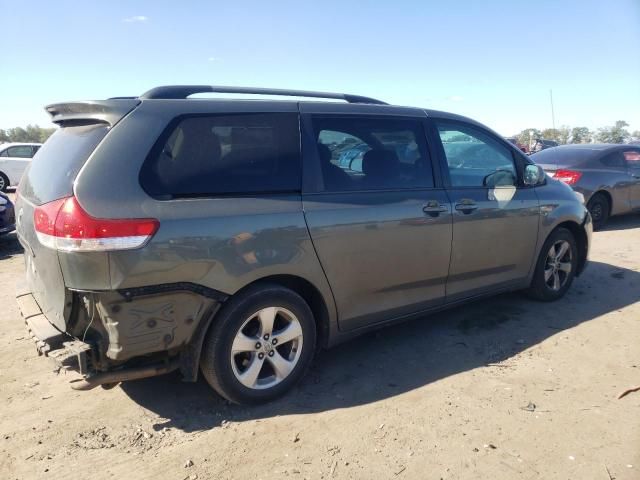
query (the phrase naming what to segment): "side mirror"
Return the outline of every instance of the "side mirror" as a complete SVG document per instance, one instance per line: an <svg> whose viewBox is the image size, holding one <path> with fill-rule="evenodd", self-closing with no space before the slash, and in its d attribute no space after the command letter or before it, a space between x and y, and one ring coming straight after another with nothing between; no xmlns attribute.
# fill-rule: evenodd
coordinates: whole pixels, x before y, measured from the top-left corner
<svg viewBox="0 0 640 480"><path fill-rule="evenodd" d="M525 168L524 175L524 184L528 186L534 186L539 185L543 183L545 178L545 174L544 170L540 166L532 164L528 164Z"/></svg>

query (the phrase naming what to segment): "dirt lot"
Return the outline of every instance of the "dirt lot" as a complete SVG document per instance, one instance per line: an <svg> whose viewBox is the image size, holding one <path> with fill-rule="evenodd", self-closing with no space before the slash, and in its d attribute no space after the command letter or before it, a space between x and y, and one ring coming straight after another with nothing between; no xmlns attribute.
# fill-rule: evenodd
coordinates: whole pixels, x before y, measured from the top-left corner
<svg viewBox="0 0 640 480"><path fill-rule="evenodd" d="M320 355L308 377L282 401L258 408L232 407L214 395L204 382L185 384L175 375L129 383L111 390L73 391L68 387L69 376L53 374L48 360L38 356L26 333L13 297L15 279L22 275L22 257L14 234L0 239L0 472L2 478L104 478L231 479L258 478L503 479L640 479L640 391L618 400L618 393L640 383L640 216L614 219L607 231L595 234L590 266L565 299L554 304L538 304L513 293L368 335Z"/></svg>

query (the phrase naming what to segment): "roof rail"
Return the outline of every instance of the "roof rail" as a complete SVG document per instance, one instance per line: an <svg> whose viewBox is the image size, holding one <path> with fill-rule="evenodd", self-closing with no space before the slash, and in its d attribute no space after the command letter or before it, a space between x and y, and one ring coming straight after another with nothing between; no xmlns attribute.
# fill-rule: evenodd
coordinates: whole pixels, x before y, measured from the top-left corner
<svg viewBox="0 0 640 480"><path fill-rule="evenodd" d="M317 98L336 99L343 100L349 103L363 103L385 105L388 103L376 99L357 95L297 90L248 87L218 86L200 85L176 85L174 86L163 86L154 88L146 92L139 97L142 99L184 99L193 94L210 92L219 93L270 95L289 96Z"/></svg>

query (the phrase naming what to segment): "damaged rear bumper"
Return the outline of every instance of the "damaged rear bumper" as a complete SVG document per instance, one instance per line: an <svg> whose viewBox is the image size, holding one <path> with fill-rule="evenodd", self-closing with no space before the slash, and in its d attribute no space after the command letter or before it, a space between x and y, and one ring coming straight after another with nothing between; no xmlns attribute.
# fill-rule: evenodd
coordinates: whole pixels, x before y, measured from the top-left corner
<svg viewBox="0 0 640 480"><path fill-rule="evenodd" d="M88 360L88 353L91 349L90 345L72 337L65 332L61 332L52 325L43 313L34 297L26 285L21 283L16 288L16 299L28 332L35 344L38 354L49 357L54 362L56 370L65 369L74 369L85 375L89 373Z"/></svg>
<svg viewBox="0 0 640 480"><path fill-rule="evenodd" d="M76 292L78 308L74 325L68 332L62 332L49 322L27 285L22 283L17 286L16 299L30 336L34 340L39 355L46 356L54 361L56 369L77 370L85 379L71 383L74 389L87 390L97 386L159 375L180 369L185 381L195 381L197 377L201 347L209 325L225 297L222 293L217 296L190 284L176 284L114 291Z"/></svg>

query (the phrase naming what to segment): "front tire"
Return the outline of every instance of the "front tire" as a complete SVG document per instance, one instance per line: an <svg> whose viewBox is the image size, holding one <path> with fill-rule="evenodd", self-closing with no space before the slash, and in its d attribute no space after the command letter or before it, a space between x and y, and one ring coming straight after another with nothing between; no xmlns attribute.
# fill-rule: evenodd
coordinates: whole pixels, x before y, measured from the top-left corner
<svg viewBox="0 0 640 480"><path fill-rule="evenodd" d="M607 197L601 193L597 193L589 200L587 207L591 215L594 230L598 230L604 227L608 220L610 213L610 203Z"/></svg>
<svg viewBox="0 0 640 480"><path fill-rule="evenodd" d="M316 345L316 326L312 312L305 300L292 290L276 285L258 286L231 298L216 317L206 337L200 364L205 379L221 396L234 403L246 405L264 403L282 396L300 380L311 363Z"/></svg>
<svg viewBox="0 0 640 480"><path fill-rule="evenodd" d="M557 300L563 297L570 287L574 279L577 267L578 253L575 239L572 233L564 228L558 228L550 234L542 248L537 262L531 285L527 292L529 296L537 300L549 302Z"/></svg>

